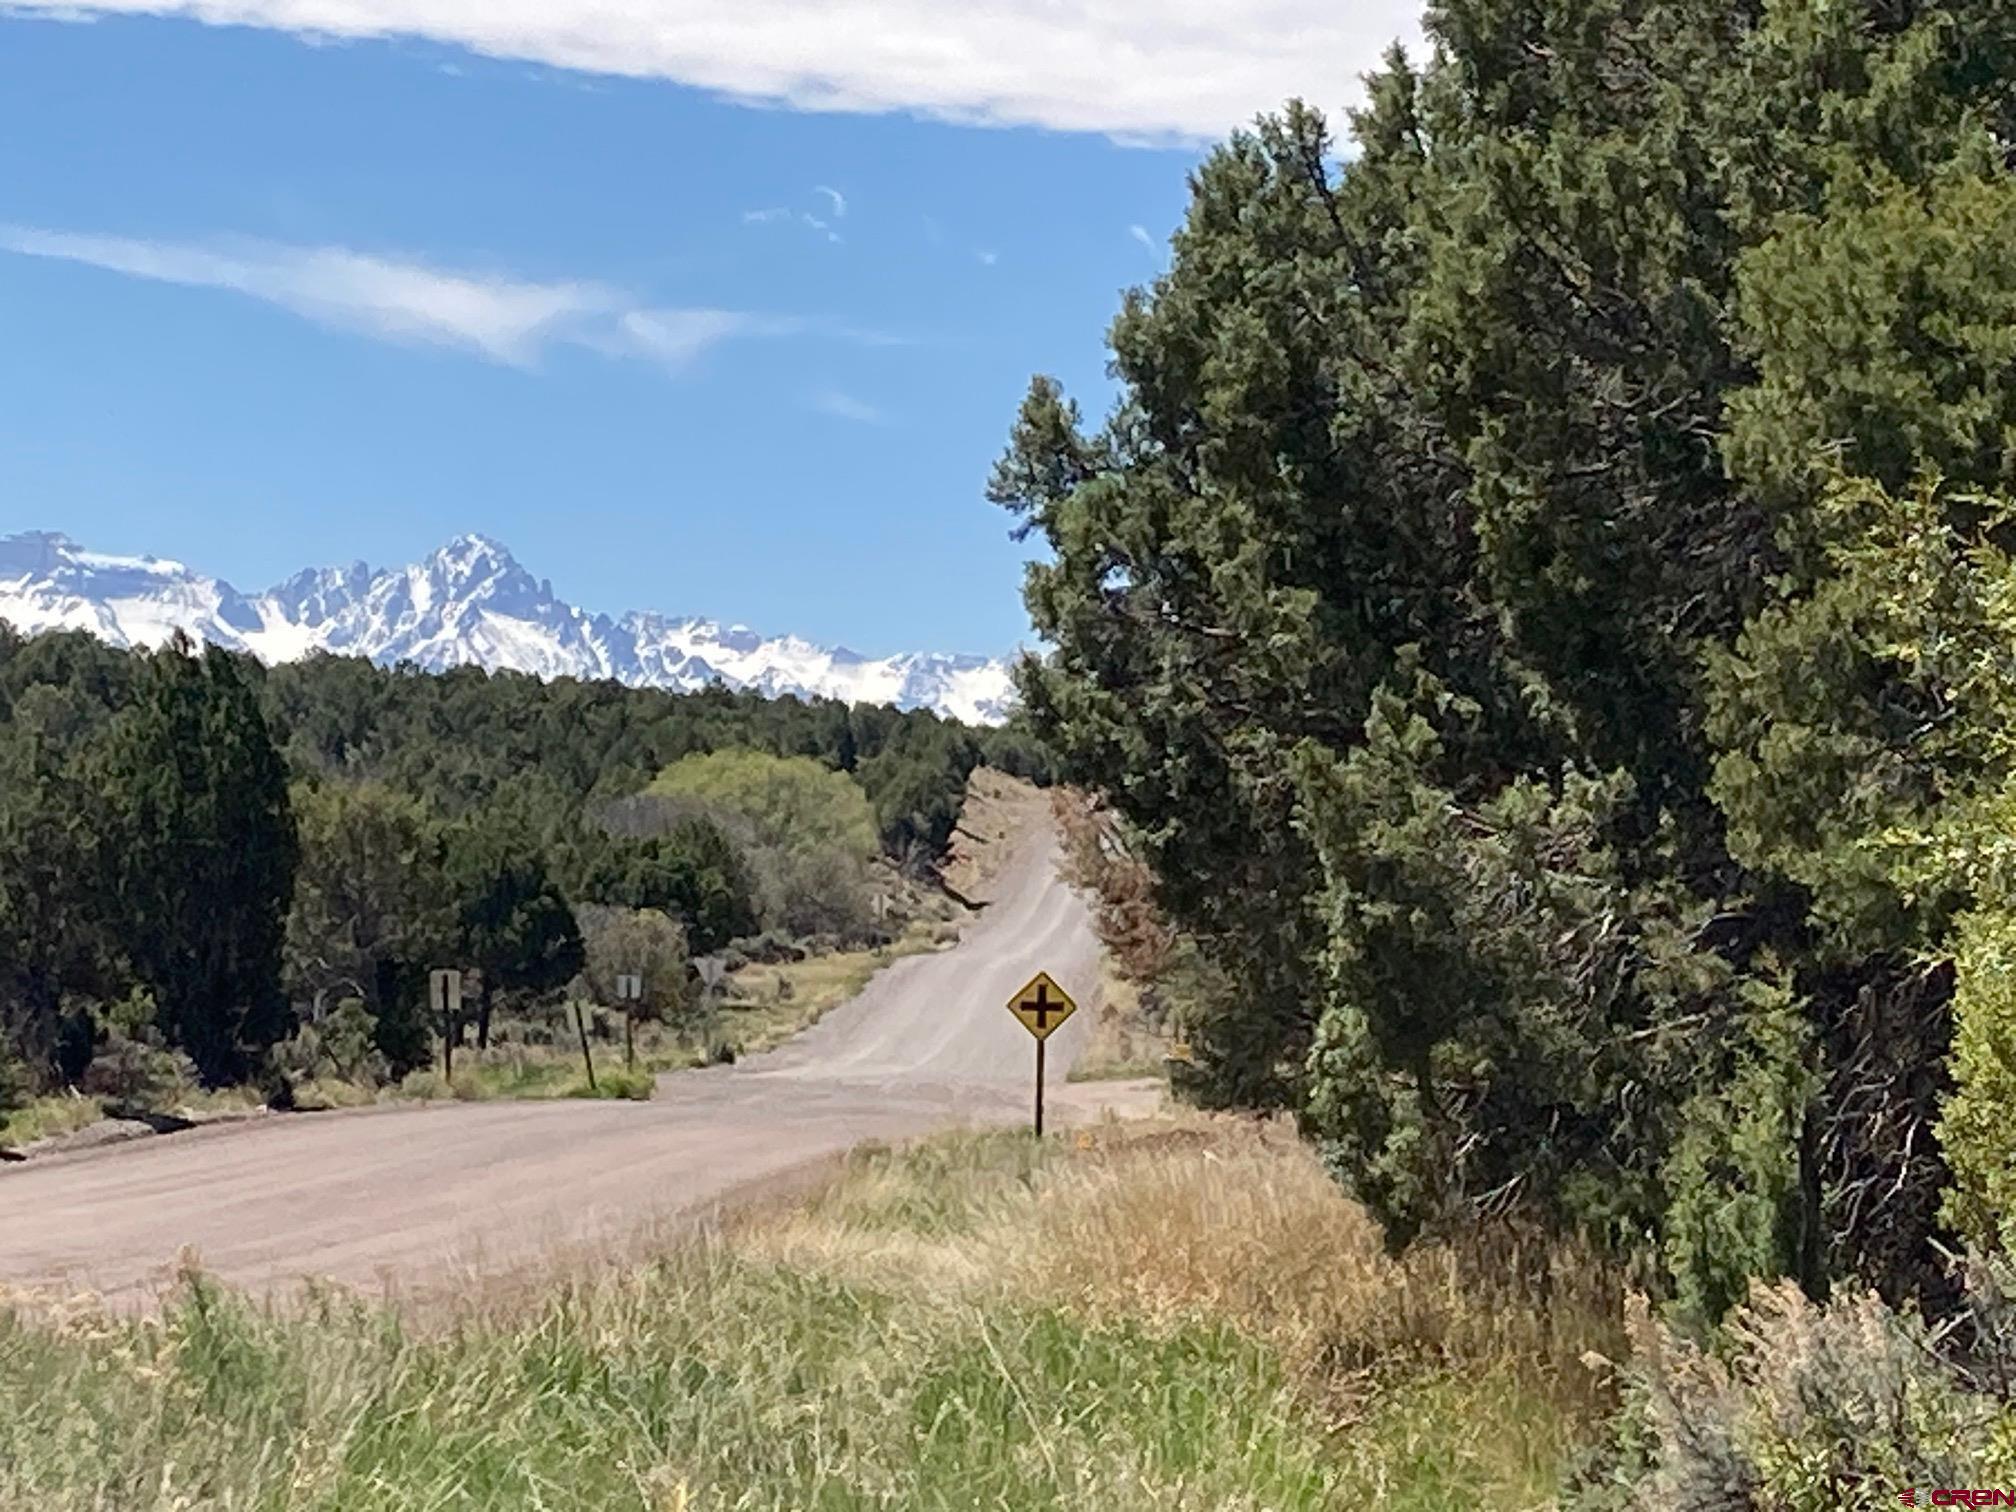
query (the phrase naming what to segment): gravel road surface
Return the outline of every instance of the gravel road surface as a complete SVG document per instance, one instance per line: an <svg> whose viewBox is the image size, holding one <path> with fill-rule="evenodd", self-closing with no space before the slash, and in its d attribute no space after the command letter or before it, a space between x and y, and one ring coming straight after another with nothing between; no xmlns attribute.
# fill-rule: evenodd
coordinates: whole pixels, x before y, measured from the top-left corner
<svg viewBox="0 0 2016 1512"><path fill-rule="evenodd" d="M1028 1116L1033 1046L1002 1004L1038 970L1046 970L1084 1002L1093 984L1098 949L1084 904L1056 878L1053 835L1042 827L1029 833L956 948L893 963L856 998L777 1051L730 1067L665 1075L651 1103L554 1101L390 1106L350 1112L278 1116L0 1168L0 1283L37 1290L96 1291L114 1304L144 1306L159 1294L185 1249L220 1278L256 1291L289 1292L310 1276L368 1290L425 1292L485 1273L523 1269L544 1254L601 1243L802 1171L864 1140L901 1138L948 1126L1009 1124ZM1153 1089L1140 1083L1067 1085L1064 1075L1081 1047L1091 1015L1083 1010L1049 1041L1050 1107L1060 1123L1153 1106Z"/></svg>

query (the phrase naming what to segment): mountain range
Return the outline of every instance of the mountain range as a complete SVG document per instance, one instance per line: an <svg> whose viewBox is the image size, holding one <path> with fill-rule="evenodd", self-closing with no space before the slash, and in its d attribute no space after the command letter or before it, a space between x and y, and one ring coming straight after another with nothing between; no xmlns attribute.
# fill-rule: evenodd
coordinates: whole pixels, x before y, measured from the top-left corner
<svg viewBox="0 0 2016 1512"><path fill-rule="evenodd" d="M613 618L566 603L493 539L463 534L413 565L375 570L365 564L306 569L261 593L249 594L173 560L92 553L59 533L29 532L0 537L0 619L25 632L82 628L118 646L159 646L179 628L194 638L281 662L324 651L435 670L470 664L552 678L610 679L636 686L692 691L718 681L734 689L930 709L970 723L999 723L1013 703L1009 658L920 652L873 659L791 636L767 637L741 626L638 610Z"/></svg>

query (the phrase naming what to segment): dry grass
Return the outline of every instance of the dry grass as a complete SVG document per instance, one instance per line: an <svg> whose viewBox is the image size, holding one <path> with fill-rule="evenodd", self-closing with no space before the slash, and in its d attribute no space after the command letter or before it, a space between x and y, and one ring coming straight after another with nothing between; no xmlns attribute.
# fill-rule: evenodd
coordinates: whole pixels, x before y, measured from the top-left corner
<svg viewBox="0 0 2016 1512"><path fill-rule="evenodd" d="M754 1054L769 1049L816 1023L825 1013L856 996L881 969L907 956L948 948L958 940L958 925L941 918L913 919L893 943L871 949L831 952L780 963L753 963L729 976L717 1032L741 1054Z"/></svg>
<svg viewBox="0 0 2016 1512"><path fill-rule="evenodd" d="M844 1177L794 1211L756 1215L730 1228L733 1247L797 1274L819 1274L845 1286L906 1291L985 1312L1048 1307L1092 1323L1125 1320L1159 1338L1228 1325L1266 1350L1297 1400L1329 1429L1337 1485L1378 1506L1535 1508L1550 1503L1571 1463L1614 1403L1610 1381L1585 1362L1622 1349L1621 1285L1577 1250L1480 1230L1460 1244L1422 1245L1398 1258L1286 1126L1190 1115L1146 1124L1098 1126L1046 1145L1003 1135L932 1140L904 1151L858 1151Z"/></svg>
<svg viewBox="0 0 2016 1512"><path fill-rule="evenodd" d="M1166 1079L1171 1038L1148 1021L1142 1010L1140 989L1117 974L1109 957L1102 957L1101 973L1090 1009L1093 1024L1083 1052L1071 1069L1069 1079L1075 1082L1153 1077Z"/></svg>
<svg viewBox="0 0 2016 1512"><path fill-rule="evenodd" d="M1594 1272L1553 1256L1559 1282L1550 1298L1473 1277L1495 1250L1388 1259L1366 1221L1283 1129L1191 1117L1142 1126L1104 1126L1041 1143L1017 1134L961 1135L857 1153L801 1204L742 1210L713 1231L550 1267L545 1283L469 1289L421 1314L321 1295L293 1313L265 1314L195 1280L159 1321L108 1319L87 1308L36 1314L0 1303L0 1506L160 1512L169 1508L398 1509L924 1508L1128 1512L1353 1506L1526 1509L1547 1504L1588 1422L1574 1351L1616 1326Z"/></svg>
<svg viewBox="0 0 2016 1512"><path fill-rule="evenodd" d="M1595 1400L1603 1392L1583 1358L1621 1348L1620 1287L1574 1248L1480 1230L1461 1244L1422 1244L1395 1258L1367 1214L1344 1195L1286 1124L1184 1114L1152 1122L1099 1125L1070 1134L1066 1153L1010 1135L947 1137L894 1153L872 1147L853 1156L846 1178L798 1209L760 1216L735 1227L734 1240L785 1263L858 1276L930 1275L935 1285L1006 1293L1104 1316L1127 1314L1152 1325L1230 1319L1269 1342L1307 1379L1341 1380L1365 1371L1420 1364L1517 1365L1571 1401Z"/></svg>

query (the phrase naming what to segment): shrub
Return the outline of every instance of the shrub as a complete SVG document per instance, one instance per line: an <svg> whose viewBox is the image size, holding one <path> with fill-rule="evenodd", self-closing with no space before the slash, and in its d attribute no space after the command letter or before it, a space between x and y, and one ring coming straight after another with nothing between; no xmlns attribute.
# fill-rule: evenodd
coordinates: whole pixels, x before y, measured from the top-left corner
<svg viewBox="0 0 2016 1512"><path fill-rule="evenodd" d="M427 1067L414 1070L401 1079L395 1090L395 1095L403 1099L422 1100L438 1100L450 1096L449 1084L436 1068Z"/></svg>
<svg viewBox="0 0 2016 1512"><path fill-rule="evenodd" d="M477 1071L472 1066L458 1066L449 1085L449 1092L456 1101L470 1102L487 1100L492 1094Z"/></svg>
<svg viewBox="0 0 2016 1512"><path fill-rule="evenodd" d="M1754 1284L1747 1302L1725 1321L1722 1351L1708 1352L1655 1320L1642 1299L1633 1304L1629 1326L1635 1356L1627 1374L1627 1399L1605 1460L1585 1475L1574 1505L1584 1509L1634 1505L1687 1510L1762 1505L1797 1512L1894 1506L1904 1488L2009 1484L2016 1479L2016 1315L2008 1296L2016 1271L2000 1261L1975 1265L1962 1313L1936 1329L1861 1289L1815 1304L1790 1283Z"/></svg>
<svg viewBox="0 0 2016 1512"><path fill-rule="evenodd" d="M877 849L877 831L867 798L852 778L805 757L778 757L743 749L687 757L667 768L648 788L649 795L689 806L738 840L749 866L764 926L802 934L822 930L852 935L871 923L867 868Z"/></svg>
<svg viewBox="0 0 2016 1512"><path fill-rule="evenodd" d="M146 1112L166 1111L187 1096L196 1084L196 1070L189 1058L160 1044L156 1038L131 1038L115 1033L109 1036L89 1065L82 1080L82 1089L87 1095L99 1097L113 1107Z"/></svg>
<svg viewBox="0 0 2016 1512"><path fill-rule="evenodd" d="M2016 1131L2012 1131L2009 1109L2016 1096L2016 978L2010 971L2016 956L2016 919L1999 910L1973 914L1961 923L1956 960L1955 1034L1952 1063L1959 1090L1944 1108L1938 1134L1954 1175L1943 1215L1973 1243L2009 1248L2016 1237Z"/></svg>
<svg viewBox="0 0 2016 1512"><path fill-rule="evenodd" d="M621 909L583 904L576 913L587 952L583 978L598 1007L594 1020L596 1033L606 1033L603 1007L648 1021L679 1022L693 1017L699 1005L699 995L689 967L686 931L676 920L654 909ZM619 1001L617 990L619 977L630 974L640 976L643 998L634 1002Z"/></svg>
<svg viewBox="0 0 2016 1512"><path fill-rule="evenodd" d="M584 1077L570 1084L564 1094L570 1098L645 1101L650 1100L655 1090L655 1076L647 1071L611 1067L597 1069L595 1085L591 1088Z"/></svg>
<svg viewBox="0 0 2016 1512"><path fill-rule="evenodd" d="M304 1023L295 1034L275 1047L272 1058L277 1071L306 1081L332 1077L365 1085L378 1085L389 1077L388 1059L377 1048L378 1023L361 999L348 996L317 1022Z"/></svg>
<svg viewBox="0 0 2016 1512"><path fill-rule="evenodd" d="M9 1052L4 1042L0 1042L0 1118L25 1105L28 1098L29 1090L25 1066Z"/></svg>

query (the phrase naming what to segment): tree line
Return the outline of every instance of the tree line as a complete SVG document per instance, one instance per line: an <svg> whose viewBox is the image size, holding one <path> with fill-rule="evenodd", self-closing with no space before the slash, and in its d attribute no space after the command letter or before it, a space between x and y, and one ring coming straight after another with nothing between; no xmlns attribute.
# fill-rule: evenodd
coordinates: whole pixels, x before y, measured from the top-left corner
<svg viewBox="0 0 2016 1512"><path fill-rule="evenodd" d="M1291 1108L1397 1242L1484 1213L1540 1223L1600 1245L1693 1318L1716 1318L1759 1276L1792 1276L1815 1295L1859 1277L1895 1300L1950 1297L1940 1246L2016 1243L2016 989L2016 850L2016 515L2016 262L2016 5L1859 0L1823 7L1750 0L1438 0L1425 63L1392 53L1340 139L1299 104L1231 137L1196 170L1168 272L1127 295L1109 334L1120 399L1096 426L1047 378L1032 385L990 491L1050 553L1028 571L1027 606L1055 653L1021 669L1032 726L1115 815L1117 842L1151 874L1154 904L1194 949L1178 1011L1191 1093L1211 1104Z"/></svg>
<svg viewBox="0 0 2016 1512"><path fill-rule="evenodd" d="M426 1014L425 973L448 964L473 972L470 1032L487 1043L496 1002L548 996L582 976L592 991L630 954L665 968L653 998L680 999L687 959L755 935L872 937L867 865L873 856L929 873L948 842L971 769L985 759L1040 778L1041 753L1019 732L970 729L930 714L711 690L686 694L461 669L441 674L328 656L268 669L249 658L179 640L154 652L116 650L80 632L24 637L0 625L0 1102L81 1080L105 1057L141 1042L184 1057L210 1086L281 1076L273 1049L308 1025L318 1042L393 1077L426 1062L443 1027Z"/></svg>

